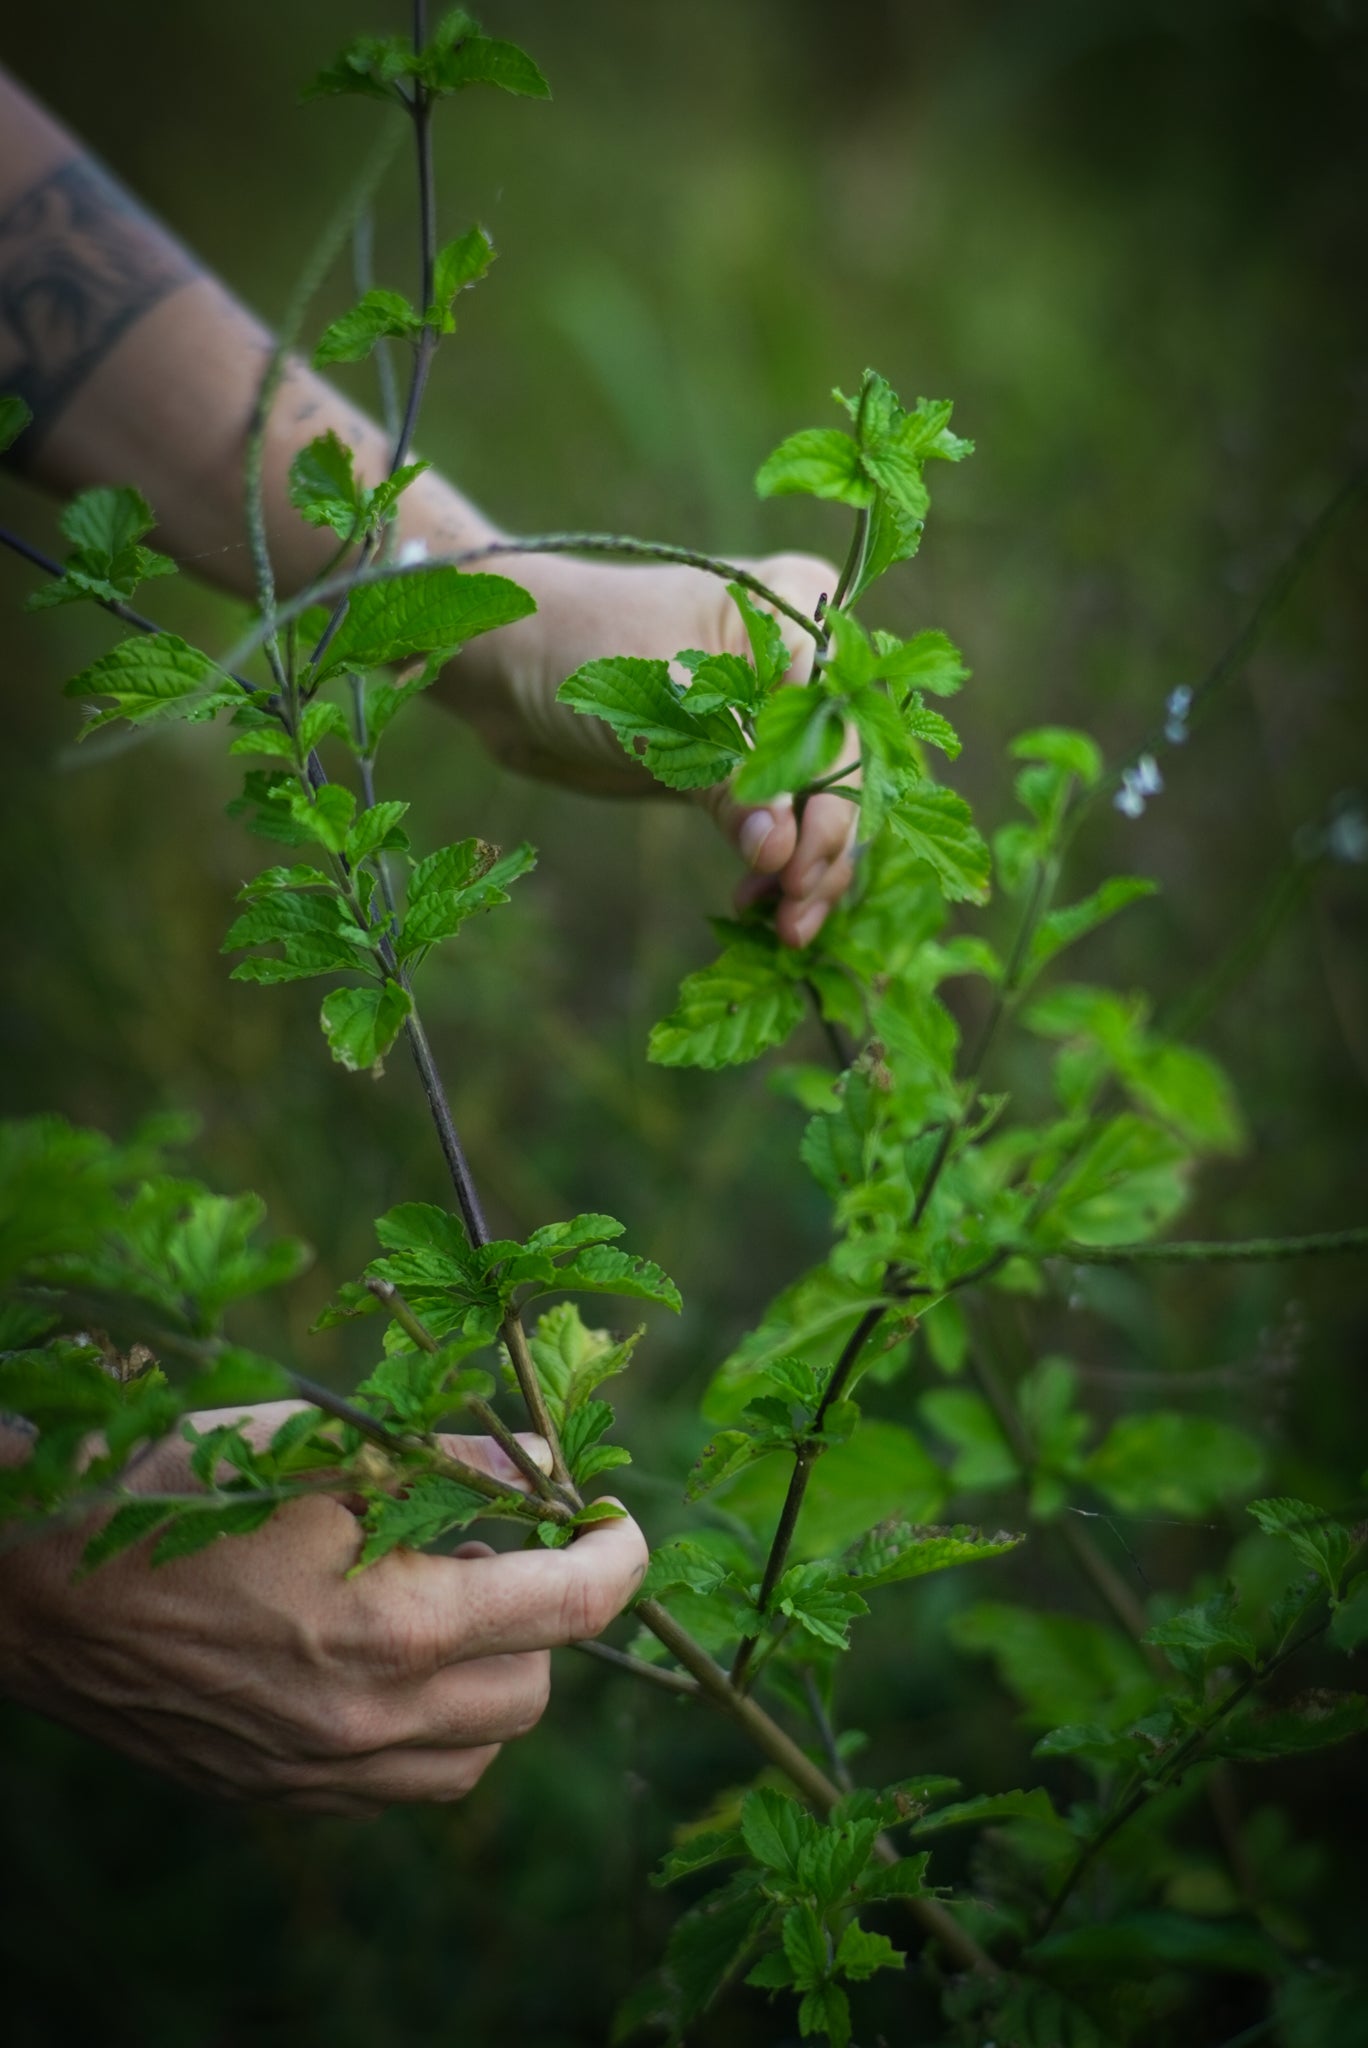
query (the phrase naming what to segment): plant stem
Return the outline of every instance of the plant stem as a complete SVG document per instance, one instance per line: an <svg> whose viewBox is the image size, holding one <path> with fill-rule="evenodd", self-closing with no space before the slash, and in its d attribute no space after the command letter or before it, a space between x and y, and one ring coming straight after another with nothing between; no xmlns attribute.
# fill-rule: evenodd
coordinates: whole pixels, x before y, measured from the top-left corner
<svg viewBox="0 0 1368 2048"><path fill-rule="evenodd" d="M692 1678L668 1668L651 1664L642 1659L595 1640L587 1639L573 1643L570 1647L656 1686L670 1691L676 1695L692 1698L706 1697Z"/></svg>
<svg viewBox="0 0 1368 2048"><path fill-rule="evenodd" d="M487 1401L473 1394L463 1396L464 1403L543 1499L558 1499L555 1487L513 1432ZM418 1347L430 1355L437 1355L440 1347L400 1291L390 1283L372 1276L366 1280L367 1289L383 1303L400 1326Z"/></svg>
<svg viewBox="0 0 1368 2048"><path fill-rule="evenodd" d="M867 1342L888 1310L888 1304L880 1303L866 1310L843 1348L814 1413L810 1428L796 1448L794 1467L768 1555L757 1600L761 1614L766 1613L787 1562L813 1465L825 1446L818 1439L831 1406L841 1398ZM754 1653L756 1637L742 1638L731 1667L730 1683L733 1688L740 1688Z"/></svg>
<svg viewBox="0 0 1368 2048"><path fill-rule="evenodd" d="M1059 1257L1076 1264L1263 1262L1368 1250L1368 1224L1334 1231L1284 1237L1267 1237L1242 1240L1144 1242L1109 1246L1092 1246L1070 1242L1043 1250L1025 1250L1025 1257Z"/></svg>
<svg viewBox="0 0 1368 2048"><path fill-rule="evenodd" d="M638 1603L636 1611L646 1626L668 1647L707 1695L735 1720L763 1753L787 1775L814 1810L825 1819L843 1795L841 1789L750 1696L737 1690L719 1666L657 1602L648 1598ZM995 1966L986 1952L937 1900L915 1896L905 1899L907 1909L929 1937L938 1940L959 1969L991 1973ZM875 1847L881 1861L892 1864L900 1860L896 1847L882 1836Z"/></svg>
<svg viewBox="0 0 1368 2048"><path fill-rule="evenodd" d="M1083 1847L1056 1892L1042 1924L1040 1939L1050 1932L1075 1887L1098 1854L1152 1797L1178 1780L1194 1760L1209 1735L1249 1694L1267 1682L1290 1658L1329 1629L1331 1617L1328 1613L1320 1622L1239 1682L1147 1781L1126 1792L1110 1816Z"/></svg>

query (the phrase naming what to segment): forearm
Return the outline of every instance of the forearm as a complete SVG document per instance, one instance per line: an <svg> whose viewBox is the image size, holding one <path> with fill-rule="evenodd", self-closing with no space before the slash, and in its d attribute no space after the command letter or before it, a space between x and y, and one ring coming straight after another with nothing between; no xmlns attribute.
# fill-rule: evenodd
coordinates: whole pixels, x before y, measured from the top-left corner
<svg viewBox="0 0 1368 2048"><path fill-rule="evenodd" d="M273 342L269 332L81 150L80 144L0 73L0 387L25 397L35 418L17 452L33 479L62 494L103 483L137 485L158 515L158 544L205 579L235 594L253 594L254 575L246 528L244 462L248 432ZM547 684L547 633L567 641L564 674L602 629L604 572L562 560L528 558L514 570L538 600L539 616L472 645L442 677L438 690L511 765L608 790L637 790L643 783L607 733L552 705ZM307 524L288 502L288 470L299 447L330 429L355 450L357 472L371 484L387 473L392 452L380 427L305 365L291 360L270 409L264 445L263 511L278 590L288 596L320 573L335 553L335 537ZM400 543L421 542L433 557L468 551L501 535L450 483L428 471L409 488L398 519Z"/></svg>

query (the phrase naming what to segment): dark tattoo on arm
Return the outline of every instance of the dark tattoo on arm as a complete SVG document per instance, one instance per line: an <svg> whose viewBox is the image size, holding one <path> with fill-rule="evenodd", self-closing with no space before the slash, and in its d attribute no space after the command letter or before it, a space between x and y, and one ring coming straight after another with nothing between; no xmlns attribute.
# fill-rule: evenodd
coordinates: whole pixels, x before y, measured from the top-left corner
<svg viewBox="0 0 1368 2048"><path fill-rule="evenodd" d="M19 394L33 410L34 423L12 452L22 462L31 456L36 441L127 329L170 293L199 274L191 258L106 173L86 158L66 163L27 192L0 217L0 390Z"/></svg>

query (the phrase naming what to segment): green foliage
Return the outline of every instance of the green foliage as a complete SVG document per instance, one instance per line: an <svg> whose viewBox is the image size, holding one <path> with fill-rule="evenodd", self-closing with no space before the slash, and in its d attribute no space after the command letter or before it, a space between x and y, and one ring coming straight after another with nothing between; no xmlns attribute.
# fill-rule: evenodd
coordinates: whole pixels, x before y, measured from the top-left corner
<svg viewBox="0 0 1368 2048"><path fill-rule="evenodd" d="M605 653L567 678L558 701L607 725L644 778L758 805L838 786L858 808L858 880L808 948L782 946L767 907L715 924L722 956L689 976L648 1043L655 1064L718 1069L751 1061L820 1021L836 1070L816 1069L813 1029L780 1083L806 1113L797 1151L829 1212L829 1245L712 1372L703 1411L715 1428L683 1485L704 1516L655 1551L641 1591L694 1636L682 1689L716 1691L729 1667L737 1725L756 1730L740 1691L801 1731L809 1768L775 1735L760 1747L812 1796L812 1811L768 1780L735 1790L664 1859L661 1884L731 1868L677 1919L659 1976L624 2006L615 2039L649 2024L678 2044L735 1981L787 1999L801 2035L850 2044L868 1981L909 1959L864 1913L911 1914L959 2037L1092 2048L1146 2038L1136 1989L1208 1972L1274 1978L1287 1967L1275 1906L1240 1881L1219 1896L1258 1915L1183 1911L1210 1872L1185 1867L1181 1791L1193 1765L1290 1759L1363 1733L1368 1707L1355 1691L1265 1689L1303 1643L1353 1651L1368 1634L1356 1528L1297 1499L1256 1500L1248 1512L1300 1575L1275 1595L1215 1576L1139 1598L1066 1513L1085 1499L1142 1522L1216 1517L1265 1483L1270 1452L1248 1429L1169 1405L1099 1417L1085 1372L1043 1340L1018 1364L987 1289L1044 1302L1070 1258L1138 1245L1179 1217L1203 1157L1238 1153L1245 1133L1232 1085L1210 1055L1153 1024L1149 997L1052 979L1059 957L1154 888L1126 874L1055 902L1085 807L1109 786L1101 749L1085 731L1041 724L1010 741L1016 815L988 840L965 797L932 773L961 755L960 733L927 698L954 695L970 673L944 632L869 630L856 609L885 570L915 555L930 505L926 464L969 454L942 400L908 407L870 370L835 427L792 433L759 470L760 496L813 495L854 514L847 567L812 626L812 680L793 687L784 635L762 596L728 583L750 654L690 648L667 660ZM262 1207L170 1174L153 1133L120 1147L50 1121L0 1132L0 1403L38 1431L27 1461L0 1474L5 1513L91 1512L84 1571L133 1553L171 1565L324 1483L360 1505L359 1568L499 1517L554 1549L622 1510L581 1491L630 1460L600 1389L627 1368L643 1336L589 1327L568 1295L605 1293L680 1309L676 1286L597 1211L487 1242L458 1169L459 1209L402 1200L376 1222L380 1254L314 1326L379 1314L380 1354L335 1419L304 1406L265 1438L244 1412L294 1384L226 1327L236 1305L299 1271L299 1245L261 1242ZM336 607L261 622L272 686L256 689L164 631L119 642L67 687L103 705L87 725L234 715L231 754L256 757L232 813L293 853L245 884L223 950L243 952L232 977L262 984L341 976L320 1003L322 1034L340 1066L375 1075L407 1027L450 1166L457 1145L417 1006L419 970L473 916L499 908L535 856L472 836L421 851L409 802L372 792L376 746L457 649L533 612L530 595L503 576L391 565L383 550L399 498L422 472L405 434L390 476L370 487L333 431L301 448L289 468L289 502L361 565ZM953 1494L1000 1492L1080 1561L1110 1620L939 1585L916 1594L918 1628L993 1664L1050 1782L944 1801L961 1787L939 1775L841 1791L861 1737L839 1724L836 1675L855 1628L889 1587L1016 1554L1023 1535L936 1520ZM432 103L474 84L545 98L535 63L456 9L420 49L400 35L354 38L305 94L373 97L406 110L424 141ZM413 355L415 385L495 251L479 226L443 244L426 221L424 305L377 286L324 329L315 362L353 363L396 341ZM142 545L154 515L135 490L97 488L61 515L71 555L32 605L120 602L174 565ZM551 1506L452 1464L433 1435L452 1413L492 1428L490 1400L520 1386L561 1452ZM928 1853L890 1844L978 1828L969 1909L946 1919L927 1892ZM136 1456L181 1434L185 1494L140 1496ZM954 1931L996 1947L1014 1970L968 1970ZM0 444L27 424L22 401L0 401Z"/></svg>

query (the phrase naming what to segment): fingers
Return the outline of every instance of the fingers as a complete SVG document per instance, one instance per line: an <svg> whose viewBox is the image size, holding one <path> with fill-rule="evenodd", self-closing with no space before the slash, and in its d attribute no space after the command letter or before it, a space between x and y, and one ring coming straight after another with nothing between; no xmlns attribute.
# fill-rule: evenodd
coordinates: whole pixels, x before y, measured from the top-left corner
<svg viewBox="0 0 1368 2048"><path fill-rule="evenodd" d="M530 1490L530 1483L499 1444L489 1437L440 1434L437 1441L447 1455L483 1472L510 1488L526 1492ZM552 1469L551 1450L545 1439L532 1432L517 1432L517 1441L542 1472L549 1475Z"/></svg>
<svg viewBox="0 0 1368 2048"><path fill-rule="evenodd" d="M292 1775L292 1783L277 1795L277 1803L297 1811L324 1813L359 1819L375 1818L388 1806L399 1803L452 1803L467 1796L499 1753L498 1744L464 1749L392 1749L357 1759L340 1769L334 1766L300 1767Z"/></svg>
<svg viewBox="0 0 1368 2048"><path fill-rule="evenodd" d="M454 1560L396 1551L353 1583L366 1598L378 1640L373 1655L387 1656L383 1638L387 1635L392 1666L413 1675L496 1655L547 1649L598 1635L633 1596L644 1573L649 1552L636 1522L627 1516L587 1527L568 1548L528 1550Z"/></svg>

